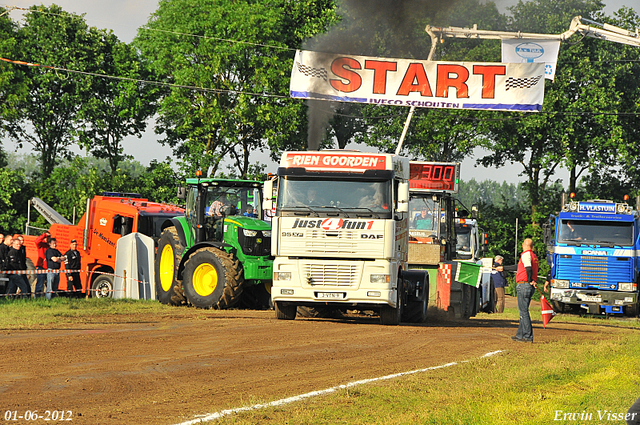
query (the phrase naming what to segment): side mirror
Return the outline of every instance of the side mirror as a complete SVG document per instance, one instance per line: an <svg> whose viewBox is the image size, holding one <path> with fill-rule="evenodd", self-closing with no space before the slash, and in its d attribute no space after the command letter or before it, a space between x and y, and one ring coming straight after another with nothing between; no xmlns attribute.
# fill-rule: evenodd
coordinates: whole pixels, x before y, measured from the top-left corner
<svg viewBox="0 0 640 425"><path fill-rule="evenodd" d="M398 186L398 200L397 211L402 213L405 212L405 213L409 211L409 182L401 182Z"/></svg>
<svg viewBox="0 0 640 425"><path fill-rule="evenodd" d="M177 198L180 199L186 199L186 187L180 186L177 189Z"/></svg>
<svg viewBox="0 0 640 425"><path fill-rule="evenodd" d="M264 182L263 189L263 210L267 211L271 211L273 207L273 180L268 180Z"/></svg>

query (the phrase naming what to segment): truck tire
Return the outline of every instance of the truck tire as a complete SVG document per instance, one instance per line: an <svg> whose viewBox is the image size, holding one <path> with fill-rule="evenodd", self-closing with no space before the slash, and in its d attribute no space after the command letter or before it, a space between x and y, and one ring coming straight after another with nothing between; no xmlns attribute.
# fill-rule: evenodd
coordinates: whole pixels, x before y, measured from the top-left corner
<svg viewBox="0 0 640 425"><path fill-rule="evenodd" d="M239 261L230 254L212 247L205 247L195 251L186 262L183 274L183 283L184 291L188 301L197 308L209 308L224 309L232 307L239 301L243 291L244 276L242 267Z"/></svg>
<svg viewBox="0 0 640 425"><path fill-rule="evenodd" d="M383 325L399 325L401 321L402 315L402 280L398 278L398 284L396 292L397 296L396 308L387 305L380 307L380 323Z"/></svg>
<svg viewBox="0 0 640 425"><path fill-rule="evenodd" d="M426 322L427 318L427 313L429 298L429 287L428 282L425 282L424 290L425 292L423 301L417 300L408 302L405 310L403 316L403 321L410 323L422 323Z"/></svg>
<svg viewBox="0 0 640 425"><path fill-rule="evenodd" d="M99 298L113 298L113 294L114 286L113 277L105 275L100 275L95 279L93 280L91 288L92 297Z"/></svg>
<svg viewBox="0 0 640 425"><path fill-rule="evenodd" d="M280 320L295 320L297 313L297 305L285 305L281 302L275 302L274 307L276 314L276 318Z"/></svg>
<svg viewBox="0 0 640 425"><path fill-rule="evenodd" d="M563 312L565 308L565 304L561 302L553 300L550 301L550 302L553 309L556 313L561 313Z"/></svg>
<svg viewBox="0 0 640 425"><path fill-rule="evenodd" d="M182 282L178 280L177 269L181 259L184 249L180 242L176 228L172 226L165 229L159 239L155 264L155 269L156 291L158 300L163 304L174 305L179 305L186 304L186 299L182 287Z"/></svg>

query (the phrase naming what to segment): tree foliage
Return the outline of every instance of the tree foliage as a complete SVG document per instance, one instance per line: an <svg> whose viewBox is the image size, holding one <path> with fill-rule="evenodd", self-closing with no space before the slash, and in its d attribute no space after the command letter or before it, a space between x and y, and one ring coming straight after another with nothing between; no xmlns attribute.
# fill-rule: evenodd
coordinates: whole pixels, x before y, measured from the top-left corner
<svg viewBox="0 0 640 425"><path fill-rule="evenodd" d="M163 142L172 147L183 172L192 173L197 169L216 171L223 158L230 158L241 175L246 175L249 169L251 152L263 150L267 140L278 141L300 132L304 117L304 111L300 104L288 98L288 77L292 67L293 49L300 46L303 39L324 28L328 21L327 9L332 3L324 0L296 2L264 0L242 1L221 0L175 1L163 0L147 25L140 30L135 42L149 61L154 72L165 81L176 85L161 99L156 131L164 136Z"/></svg>

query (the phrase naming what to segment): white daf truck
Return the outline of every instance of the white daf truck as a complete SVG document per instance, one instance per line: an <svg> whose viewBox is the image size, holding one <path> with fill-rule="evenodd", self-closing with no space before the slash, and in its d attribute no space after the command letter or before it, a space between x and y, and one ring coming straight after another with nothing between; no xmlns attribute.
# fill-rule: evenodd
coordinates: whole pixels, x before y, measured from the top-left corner
<svg viewBox="0 0 640 425"><path fill-rule="evenodd" d="M275 215L272 220L272 253L274 257L272 297L277 319L295 319L298 306L379 311L382 324L395 325L401 321L422 322L426 320L429 288L428 275L424 270L411 271L407 269L408 241L409 160L396 155L339 150L284 152L277 175L277 196L273 196L274 179L264 184L265 209L270 209L275 201Z"/></svg>

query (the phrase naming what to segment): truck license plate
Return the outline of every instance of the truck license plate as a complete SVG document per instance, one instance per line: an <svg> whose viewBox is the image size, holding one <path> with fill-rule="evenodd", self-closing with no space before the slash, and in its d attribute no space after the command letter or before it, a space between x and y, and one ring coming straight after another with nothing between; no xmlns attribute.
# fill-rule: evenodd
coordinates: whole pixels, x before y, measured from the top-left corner
<svg viewBox="0 0 640 425"><path fill-rule="evenodd" d="M332 299L343 299L344 297L344 293L338 292L318 292L317 294L317 298Z"/></svg>
<svg viewBox="0 0 640 425"><path fill-rule="evenodd" d="M592 302L598 302L598 303L602 301L602 298L599 296L597 296L583 295L582 298L583 301Z"/></svg>

